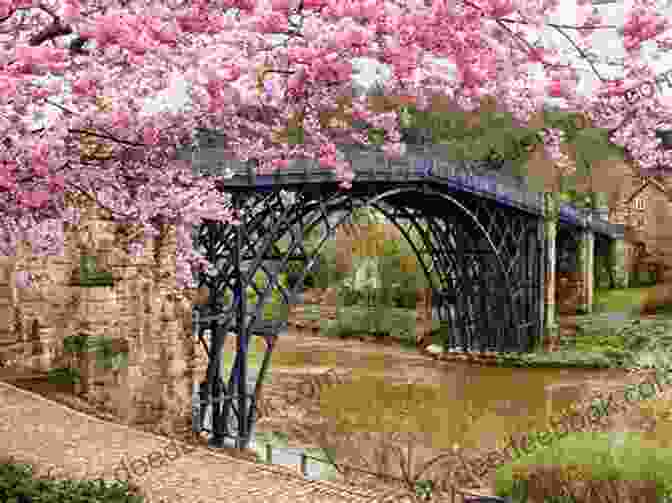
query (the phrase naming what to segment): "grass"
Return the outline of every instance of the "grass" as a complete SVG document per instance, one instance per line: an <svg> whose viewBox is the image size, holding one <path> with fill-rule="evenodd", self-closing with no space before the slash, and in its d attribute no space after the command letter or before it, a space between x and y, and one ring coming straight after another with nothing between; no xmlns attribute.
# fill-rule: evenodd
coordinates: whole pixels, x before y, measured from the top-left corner
<svg viewBox="0 0 672 503"><path fill-rule="evenodd" d="M631 312L636 311L638 312L650 287L606 290L597 290L594 295L594 311L599 313L610 312Z"/></svg>
<svg viewBox="0 0 672 503"><path fill-rule="evenodd" d="M302 316L308 321L317 321L321 319L321 306L314 304L306 304ZM402 317L412 312L415 313L415 310L402 308L390 307L384 307L386 313L388 313L393 317ZM353 306L341 307L337 308L346 315L364 313L365 313L369 310L365 306Z"/></svg>
<svg viewBox="0 0 672 503"><path fill-rule="evenodd" d="M515 491L516 480L526 480L541 467L553 467L560 468L567 474L574 472L574 480L611 481L655 482L661 487L672 487L672 451L662 448L655 442L645 439L641 433L631 432L626 433L616 432L605 433L582 432L569 434L545 447L504 465L495 472L494 483L497 496L512 496Z"/></svg>

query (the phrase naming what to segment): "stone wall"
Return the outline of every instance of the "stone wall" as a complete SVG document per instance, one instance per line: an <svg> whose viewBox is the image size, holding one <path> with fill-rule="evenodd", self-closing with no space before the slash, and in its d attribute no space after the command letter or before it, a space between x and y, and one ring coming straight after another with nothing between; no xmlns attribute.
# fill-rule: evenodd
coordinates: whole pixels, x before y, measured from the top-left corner
<svg viewBox="0 0 672 503"><path fill-rule="evenodd" d="M17 358L21 364L44 371L74 362L63 351L63 338L73 335L106 336L113 339L116 349L128 352L128 364L117 370L99 369L93 353L74 360L83 377L79 390L91 401L104 404L130 422L144 422L164 414L185 413L189 411L193 381L202 380L207 364L207 357L192 336L191 311L195 291L177 289L175 279L175 229L165 226L159 236L146 242L144 254L138 257L131 256L123 250L137 228L114 223L105 212L83 199L71 198L70 203L82 209L82 219L76 227L65 223L65 245L63 256L34 257L25 245L12 257L0 257L0 312L4 321L0 326L0 358ZM98 270L111 271L114 281L114 286L83 287L78 285L81 255L96 256ZM17 287L16 280L21 271L29 271L34 281L27 287Z"/></svg>
<svg viewBox="0 0 672 503"><path fill-rule="evenodd" d="M556 301L559 313L573 315L577 313L578 308L586 302L584 287L584 282L580 273L558 273L556 288Z"/></svg>

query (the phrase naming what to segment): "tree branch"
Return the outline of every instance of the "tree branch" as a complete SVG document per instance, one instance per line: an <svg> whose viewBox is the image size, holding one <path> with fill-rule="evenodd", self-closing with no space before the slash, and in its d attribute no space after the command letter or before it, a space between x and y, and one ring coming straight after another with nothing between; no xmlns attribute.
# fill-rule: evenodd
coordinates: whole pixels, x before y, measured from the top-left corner
<svg viewBox="0 0 672 503"><path fill-rule="evenodd" d="M600 74L597 70L593 62L589 58L587 54L574 42L574 40L565 33L561 27L555 26L554 28L564 37L569 41L572 46L576 49L580 56L588 62L594 72L601 82L604 82L605 80Z"/></svg>
<svg viewBox="0 0 672 503"><path fill-rule="evenodd" d="M39 46L44 42L59 37L72 34L73 32L72 28L68 26L63 26L58 19L39 33L30 38L29 43L30 46Z"/></svg>
<svg viewBox="0 0 672 503"><path fill-rule="evenodd" d="M84 49L83 47L90 39L83 37L79 36L72 41L69 47L70 51L75 54L84 55L89 55L90 51Z"/></svg>

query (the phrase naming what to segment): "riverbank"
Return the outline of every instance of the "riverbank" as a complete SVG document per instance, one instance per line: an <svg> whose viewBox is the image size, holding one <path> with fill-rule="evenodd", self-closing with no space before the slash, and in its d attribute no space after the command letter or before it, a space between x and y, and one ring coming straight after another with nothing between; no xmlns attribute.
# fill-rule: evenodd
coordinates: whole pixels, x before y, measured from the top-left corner
<svg viewBox="0 0 672 503"><path fill-rule="evenodd" d="M502 422L513 432L524 432L538 427L551 415L597 392L605 393L636 382L643 376L620 369L504 368L475 365L465 362L439 360L390 338L344 338L313 335L312 331L291 329L280 337L272 361L269 381L264 390L264 400L274 404L275 413L258 421L257 431L262 434L283 433L290 447L306 450L327 444L334 446L340 463L373 471L389 471L392 476L403 477L394 449L406 449L404 456L413 457L417 467L446 452L456 441L460 444L459 453L422 476L442 480L450 473L451 482L461 487L487 487L496 468L505 460L493 454L498 443L510 432L501 429ZM15 376L16 384L72 408L113 421L121 420L73 395L71 390L47 385L42 375L19 383ZM288 400L287 390L297 391L307 376L314 376L335 368L337 373L350 376L313 399ZM204 437L194 437L186 416L169 428L166 422L141 427L142 429L207 447ZM639 407L623 413L610 428L616 433L626 426L632 429L643 428L646 411ZM344 483L384 489L394 483L383 483L373 477L358 476L347 472L336 479ZM573 324L574 333L589 334L603 329L583 317L576 317L565 325L565 338L572 335L566 325ZM231 449L224 452L250 460L258 460L258 454ZM414 440L412 452L407 452L409 438ZM0 380L11 370L0 368ZM463 411L463 418L445 411ZM626 320L622 316L616 320L605 317L610 322ZM385 463L375 457L389 456ZM225 349L232 354L234 345Z"/></svg>
<svg viewBox="0 0 672 503"><path fill-rule="evenodd" d="M602 312L580 316L560 316L558 320L558 336L528 353L502 353L491 351L475 352L444 350L441 344L440 323L435 320L426 320L412 310L382 308L380 318L388 320L387 332L374 332L371 326L379 326L363 307L355 306L345 307L311 304L296 307L289 319L289 326L304 336L321 336L362 341L388 347L395 347L402 351L414 349L426 356L437 360L499 367L573 368L597 369L616 368L626 369L631 367L657 344L672 344L672 336L667 340L662 334L672 333L672 318L671 314L641 315L631 306L622 311L611 311L606 298L601 305ZM407 319L416 319L415 331L402 329L394 330L397 318L401 322ZM618 308L623 308L625 302L622 296L616 296ZM639 294L632 302L636 303L643 294L638 290Z"/></svg>

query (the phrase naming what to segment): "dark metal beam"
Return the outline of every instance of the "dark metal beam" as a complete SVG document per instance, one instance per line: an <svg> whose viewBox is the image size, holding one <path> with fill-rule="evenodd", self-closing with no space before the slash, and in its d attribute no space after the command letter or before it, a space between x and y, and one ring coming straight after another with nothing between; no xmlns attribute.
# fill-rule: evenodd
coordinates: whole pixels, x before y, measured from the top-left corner
<svg viewBox="0 0 672 503"><path fill-rule="evenodd" d="M416 231L421 243L412 247L425 274L435 271L438 284L430 283L435 292L440 318L449 329L447 344L448 348L461 347L470 351L488 349L527 351L544 325L539 312L543 298L543 246L540 242L540 217L499 204L492 199L473 197L457 198L453 192L441 187L380 184L369 183L367 190L353 186L353 190L345 192L330 188L318 192L297 190L293 200L287 200L277 189L261 194L253 188L232 194L233 208L243 209L240 227L226 226L209 222L195 233L195 243L218 268L212 273L199 273L199 284L211 288L210 303L194 316L195 333L200 336L200 327L210 326L211 334L206 382L201 386L194 429L206 429L202 422L207 408L212 410L212 445L223 445L225 439L233 439L239 449L248 445L253 430L257 401L277 336L287 325L287 319L263 320L264 307L274 289L280 292L283 305L291 303L306 276L318 259L321 249L352 210L369 206L376 207L398 226L402 220ZM253 336L264 336L267 350L261 367L252 384L248 367L248 348ZM226 384L220 371L225 337L233 329L237 339L235 360ZM279 284L280 275L288 270L289 263L297 260L306 263L296 283L286 287ZM315 248L308 251L302 238L308 230L317 231ZM247 303L248 289L256 293L256 301ZM231 303L221 306L221 298L228 298ZM423 201L438 201L430 208ZM255 284L255 275L262 277L260 285ZM402 228L402 235L409 239L410 235Z"/></svg>

